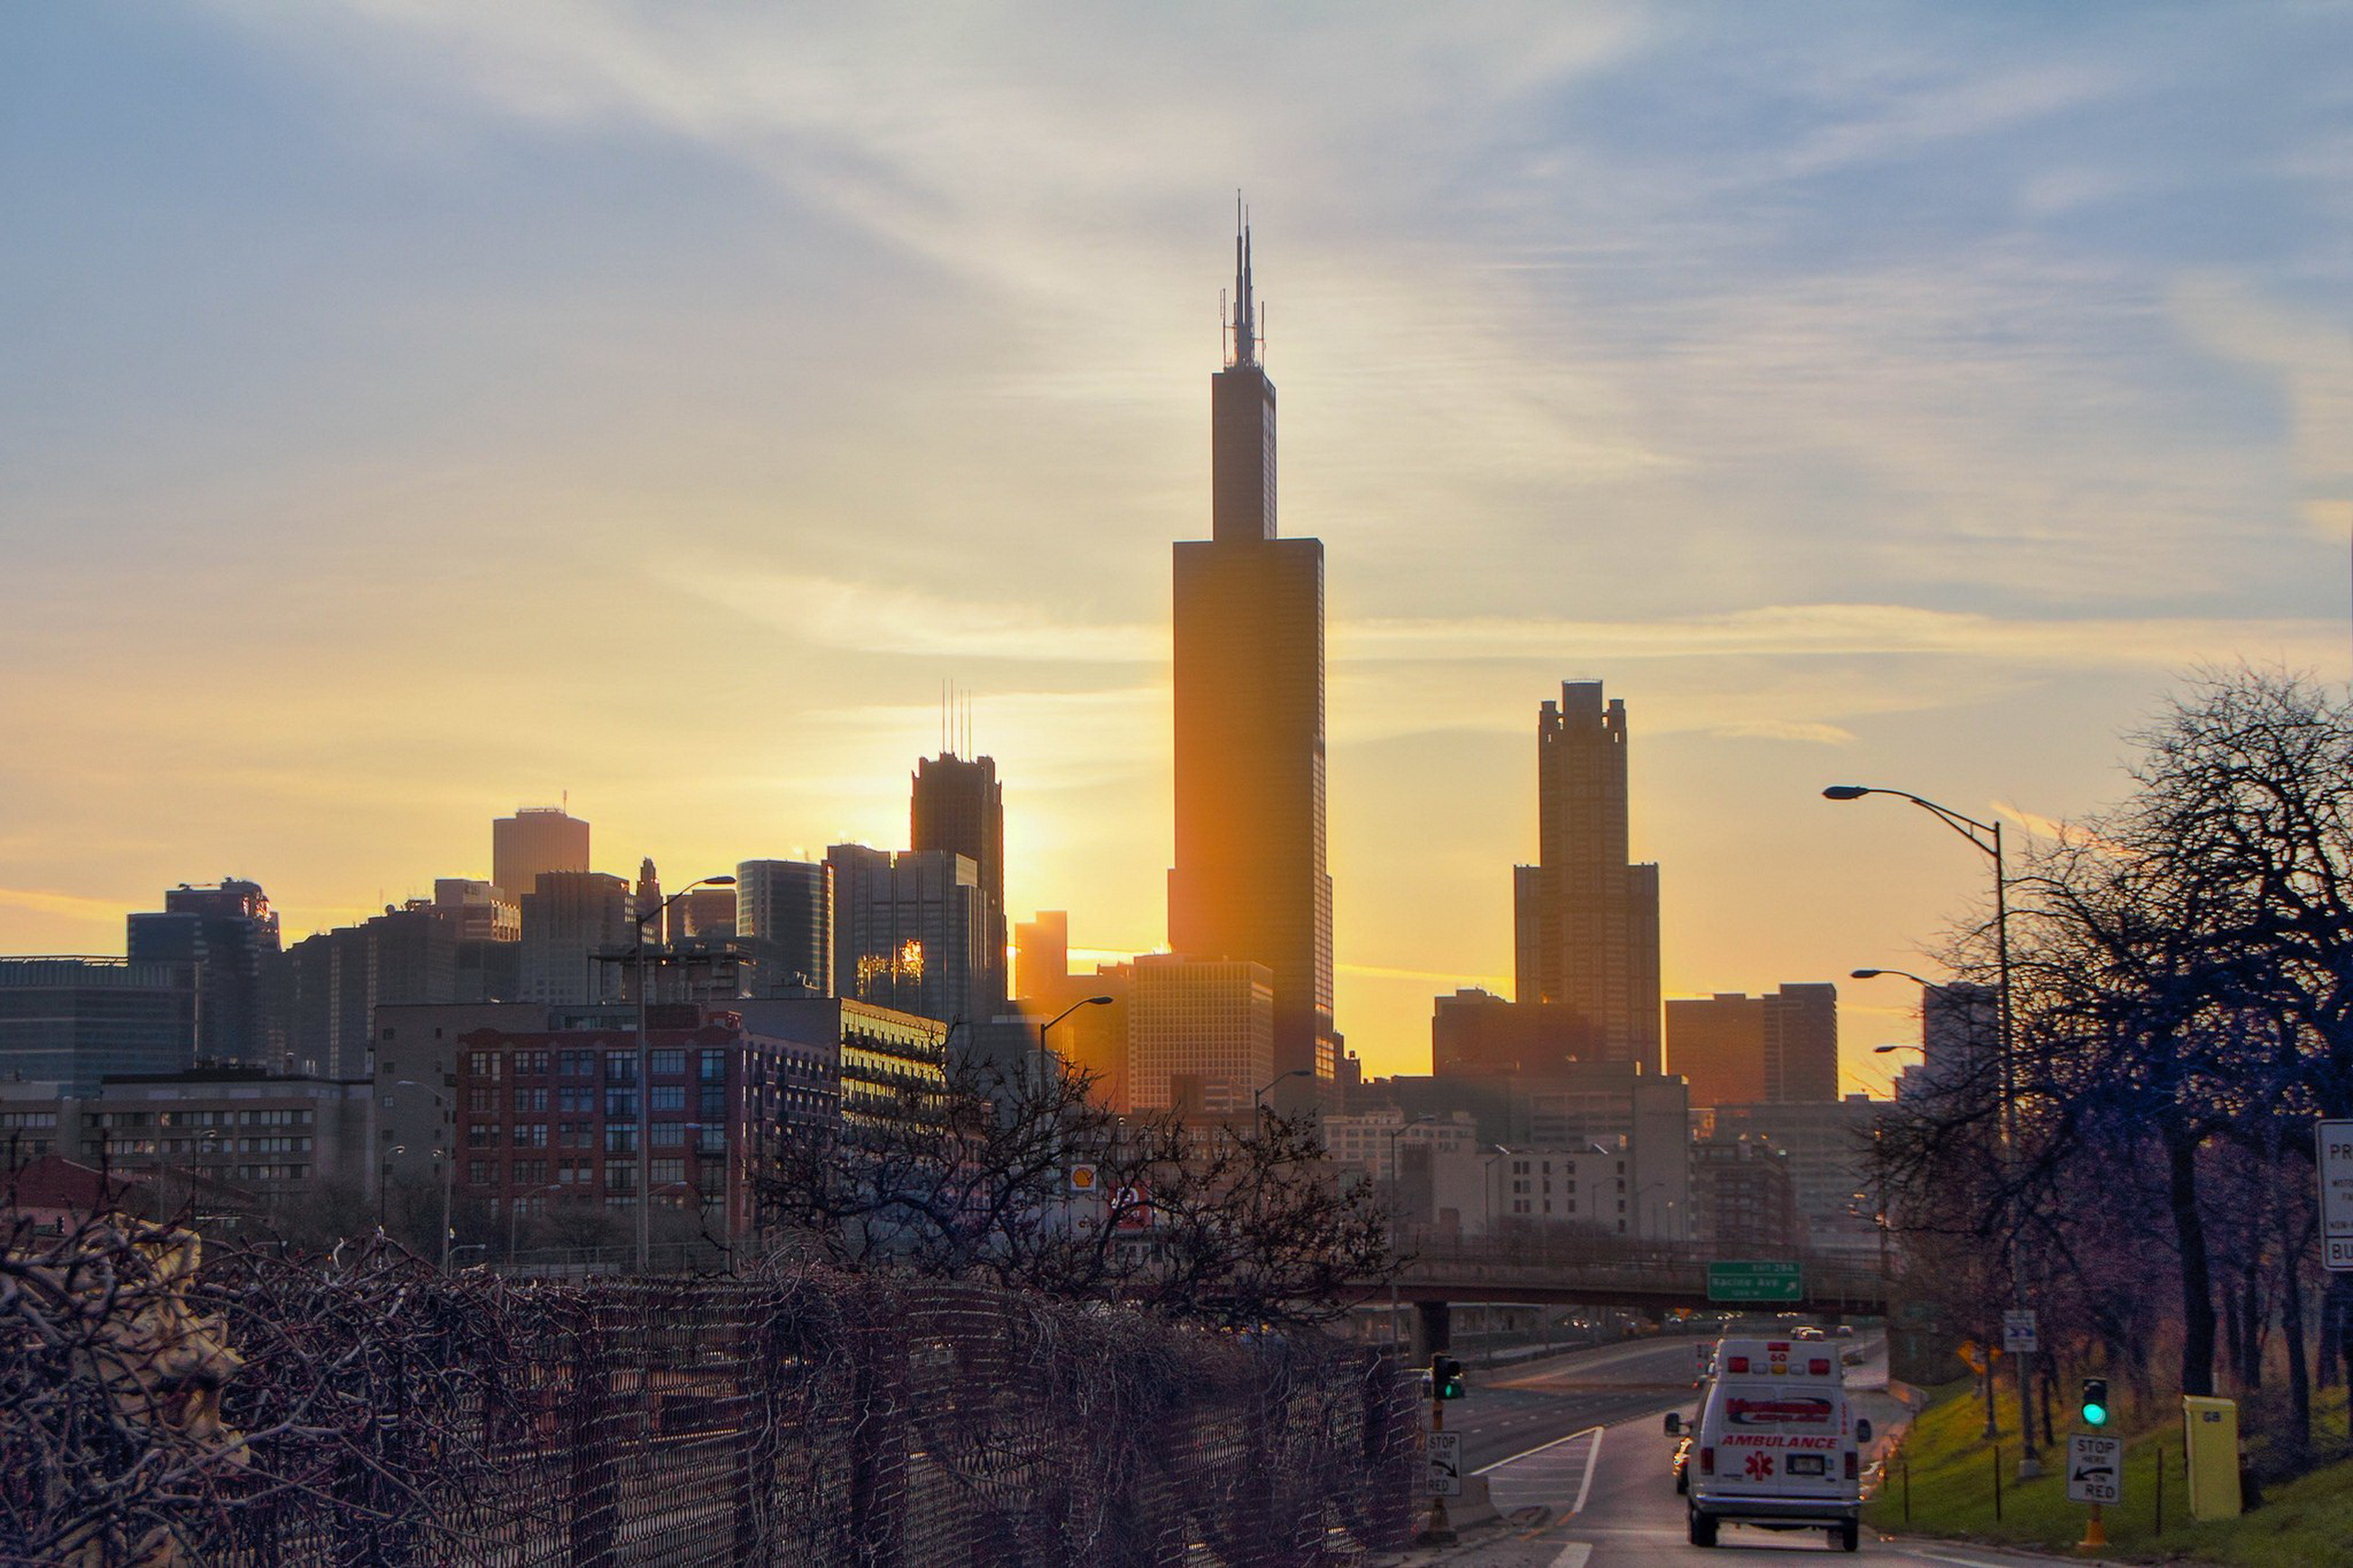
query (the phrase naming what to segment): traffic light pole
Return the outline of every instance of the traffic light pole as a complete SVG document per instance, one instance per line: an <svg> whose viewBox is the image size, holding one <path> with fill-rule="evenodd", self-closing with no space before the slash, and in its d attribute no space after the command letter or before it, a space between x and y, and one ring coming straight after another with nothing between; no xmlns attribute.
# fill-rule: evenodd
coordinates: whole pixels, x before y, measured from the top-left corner
<svg viewBox="0 0 2353 1568"><path fill-rule="evenodd" d="M1418 1543L1428 1545L1449 1545L1456 1543L1459 1538L1451 1524L1444 1496L1433 1494L1428 1520ZM1443 1414L1445 1404L1439 1380L1434 1377L1431 1405L1431 1432L1442 1432L1444 1428ZM1432 1358L1434 1369L1439 1358Z"/></svg>

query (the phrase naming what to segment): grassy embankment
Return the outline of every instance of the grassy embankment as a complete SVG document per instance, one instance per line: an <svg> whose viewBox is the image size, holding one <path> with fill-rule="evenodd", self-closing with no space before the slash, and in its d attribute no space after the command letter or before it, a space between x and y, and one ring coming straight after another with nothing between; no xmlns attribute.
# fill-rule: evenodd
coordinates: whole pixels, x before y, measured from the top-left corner
<svg viewBox="0 0 2353 1568"><path fill-rule="evenodd" d="M2200 1523L2189 1520L2178 1406L2169 1411L2122 1412L2108 1430L2126 1438L2123 1502L2105 1509L2106 1550L2082 1556L2144 1562L2179 1562L2283 1568L2343 1568L2353 1560L2353 1459L2340 1460L2264 1488L2263 1505L2235 1520ZM2067 1500L2063 1468L2066 1431L2058 1432L2059 1454L2044 1456L2045 1475L2023 1485L2016 1481L2015 1405L2003 1405L2004 1438L1997 1445L1982 1440L1983 1405L1967 1379L1933 1390L1934 1401L1905 1435L1900 1458L1892 1457L1885 1484L1866 1509L1866 1526L1894 1533L1967 1537L2060 1552L2072 1551L2082 1538L2088 1508ZM2318 1396L2315 1426L2324 1444L2346 1433L2346 1394L2340 1388ZM1996 1447L2000 1450L2001 1519L1994 1512ZM2163 1531L2154 1529L2162 1463ZM1909 1471L1909 1523L1905 1518L1906 1466Z"/></svg>

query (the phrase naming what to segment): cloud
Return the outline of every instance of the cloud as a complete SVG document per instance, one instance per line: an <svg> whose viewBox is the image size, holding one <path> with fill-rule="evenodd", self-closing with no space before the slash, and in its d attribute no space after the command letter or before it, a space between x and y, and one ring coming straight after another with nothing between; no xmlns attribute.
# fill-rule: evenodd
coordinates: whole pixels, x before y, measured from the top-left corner
<svg viewBox="0 0 2353 1568"><path fill-rule="evenodd" d="M119 926L130 910L122 901L39 889L0 888L0 907L48 915L77 922L110 923Z"/></svg>

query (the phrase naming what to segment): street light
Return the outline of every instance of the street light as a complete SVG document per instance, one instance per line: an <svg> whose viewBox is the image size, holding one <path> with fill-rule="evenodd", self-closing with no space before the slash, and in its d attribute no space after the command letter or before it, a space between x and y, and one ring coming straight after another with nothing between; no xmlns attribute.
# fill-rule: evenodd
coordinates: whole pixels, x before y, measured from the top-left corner
<svg viewBox="0 0 2353 1568"><path fill-rule="evenodd" d="M386 1202L388 1194L389 1166L393 1157L406 1155L406 1145L395 1144L385 1151L379 1162L379 1205L378 1226L380 1231L384 1229L386 1222Z"/></svg>
<svg viewBox="0 0 2353 1568"><path fill-rule="evenodd" d="M1877 786L1842 784L1825 787L1821 793L1825 799L1842 802L1883 794L1906 801L1932 815L1993 861L1996 904L1998 1016L1998 1069L2000 1100L2000 1140L2004 1168L2014 1159L2017 1131L2013 1046L2014 1041L2012 982L2008 928L2007 883L2001 825L1982 822L1906 791ZM2014 1355L2022 1432L2022 1449L2019 1468L2020 1479L2031 1479L2042 1473L2033 1436L2029 1364L2033 1358L2030 1352ZM2007 1247L2013 1288L2025 1296L2016 1238L2012 1236Z"/></svg>
<svg viewBox="0 0 2353 1568"><path fill-rule="evenodd" d="M1482 1184L1487 1204L1486 1237L1492 1243L1498 1227L1498 1212L1500 1205L1501 1177L1497 1170L1497 1162L1510 1153L1508 1147L1501 1144L1492 1144L1490 1152L1482 1160L1484 1180Z"/></svg>
<svg viewBox="0 0 2353 1568"><path fill-rule="evenodd" d="M451 1252L452 1192L456 1160L454 1118L452 1124L444 1130L448 1135L449 1145L448 1152L437 1147L432 1152L443 1162L440 1260L442 1270L448 1272ZM444 1108L443 1096L417 1080L396 1080L391 1087L396 1089L405 1087L426 1089L438 1110Z"/></svg>
<svg viewBox="0 0 2353 1568"><path fill-rule="evenodd" d="M1082 999L1068 1006L1040 1026L1038 1034L1038 1082L1041 1096L1045 1088L1048 1056L1046 1039L1048 1030L1082 1007L1113 1005L1115 999L1108 995L1096 995Z"/></svg>
<svg viewBox="0 0 2353 1568"><path fill-rule="evenodd" d="M1297 1068L1277 1075L1273 1080L1255 1090L1253 1097L1253 1113L1262 1110L1262 1098L1281 1082L1292 1078L1314 1077L1314 1069L1310 1068ZM1254 1124L1257 1118L1254 1114Z"/></svg>
<svg viewBox="0 0 2353 1568"><path fill-rule="evenodd" d="M636 977L637 1135L636 1247L637 1272L641 1276L649 1272L650 1247L650 1082L648 997L645 966L645 938L647 922L665 913L671 905L700 887L733 887L737 879L730 874L700 878L662 900L654 910L638 913L633 923L633 966Z"/></svg>
<svg viewBox="0 0 2353 1568"><path fill-rule="evenodd" d="M1389 1338L1392 1344L1398 1342L1398 1319L1399 1300L1396 1267L1400 1240L1401 1206L1398 1202L1397 1140L1412 1127L1436 1121L1435 1114L1426 1113L1405 1121L1388 1131L1388 1166L1391 1211L1390 1304Z"/></svg>

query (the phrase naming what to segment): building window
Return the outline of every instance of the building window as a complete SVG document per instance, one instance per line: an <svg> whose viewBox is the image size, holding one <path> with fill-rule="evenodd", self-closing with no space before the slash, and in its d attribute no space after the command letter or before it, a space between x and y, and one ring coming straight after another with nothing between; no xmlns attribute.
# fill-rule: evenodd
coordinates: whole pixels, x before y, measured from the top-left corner
<svg viewBox="0 0 2353 1568"><path fill-rule="evenodd" d="M638 1078L638 1062L633 1051L614 1050L606 1052L605 1078L607 1084L635 1084Z"/></svg>
<svg viewBox="0 0 2353 1568"><path fill-rule="evenodd" d="M638 1113L638 1097L636 1089L629 1088L607 1088L605 1102L605 1114L607 1119L634 1119Z"/></svg>
<svg viewBox="0 0 2353 1568"><path fill-rule="evenodd" d="M566 1122L559 1125L559 1147L586 1149L594 1146L593 1129L590 1124L584 1122Z"/></svg>
<svg viewBox="0 0 2353 1568"><path fill-rule="evenodd" d="M494 1087L477 1085L468 1089L468 1110L475 1114L488 1114L497 1110L498 1091ZM386 1101L387 1107L393 1103L388 1096Z"/></svg>
<svg viewBox="0 0 2353 1568"><path fill-rule="evenodd" d="M605 1149L608 1154L635 1152L637 1149L637 1129L633 1126L607 1126L605 1134Z"/></svg>
<svg viewBox="0 0 2353 1568"><path fill-rule="evenodd" d="M467 1130L467 1143L469 1148L491 1148L497 1145L498 1128L495 1124L479 1122L470 1124Z"/></svg>
<svg viewBox="0 0 2353 1568"><path fill-rule="evenodd" d="M659 1085L649 1087L649 1109L654 1112L682 1112L685 1108L685 1089L683 1085Z"/></svg>
<svg viewBox="0 0 2353 1568"><path fill-rule="evenodd" d="M724 1119L728 1112L728 1089L723 1084L714 1085L705 1084L700 1089L698 1096L698 1113L706 1120Z"/></svg>
<svg viewBox="0 0 2353 1568"><path fill-rule="evenodd" d="M469 1072L473 1078L496 1081L501 1076L501 1058L500 1053L490 1051L473 1051L469 1053Z"/></svg>
<svg viewBox="0 0 2353 1568"><path fill-rule="evenodd" d="M527 1123L517 1122L512 1128L512 1148L546 1148L548 1141L548 1124L542 1122Z"/></svg>
<svg viewBox="0 0 2353 1568"><path fill-rule="evenodd" d="M659 1077L675 1077L683 1075L686 1070L685 1051L681 1049L664 1048L649 1051L649 1074Z"/></svg>
<svg viewBox="0 0 2353 1568"><path fill-rule="evenodd" d="M557 1053L557 1068L559 1075L566 1077L588 1077L593 1071L593 1052L584 1049L565 1049Z"/></svg>
<svg viewBox="0 0 2353 1568"><path fill-rule="evenodd" d="M605 1187L609 1192L633 1192L636 1186L636 1167L624 1162L607 1164L605 1172Z"/></svg>
<svg viewBox="0 0 2353 1568"><path fill-rule="evenodd" d="M498 1166L494 1161L474 1160L469 1162L468 1182L474 1186L489 1186L498 1184Z"/></svg>
<svg viewBox="0 0 2353 1568"><path fill-rule="evenodd" d="M514 1056L514 1071L520 1076L543 1077L548 1075L549 1053L544 1050L518 1051Z"/></svg>
<svg viewBox="0 0 2353 1568"><path fill-rule="evenodd" d="M523 1159L513 1161L511 1169L511 1180L516 1185L544 1185L547 1179L547 1162L543 1159Z"/></svg>
<svg viewBox="0 0 2353 1568"><path fill-rule="evenodd" d="M722 1155L726 1152L727 1143L725 1128L705 1126L698 1130L695 1146L696 1153L705 1157Z"/></svg>
<svg viewBox="0 0 2353 1568"><path fill-rule="evenodd" d="M577 1114L593 1114L596 1106L595 1089L585 1086L566 1086L558 1090L558 1108L560 1112Z"/></svg>
<svg viewBox="0 0 2353 1568"><path fill-rule="evenodd" d="M727 1075L727 1062L728 1053L723 1050L706 1050L700 1053L700 1078L705 1083L723 1082Z"/></svg>
<svg viewBox="0 0 2353 1568"><path fill-rule="evenodd" d="M650 1146L656 1148L673 1148L683 1147L685 1143L686 1124L675 1121L651 1123L650 1131Z"/></svg>

